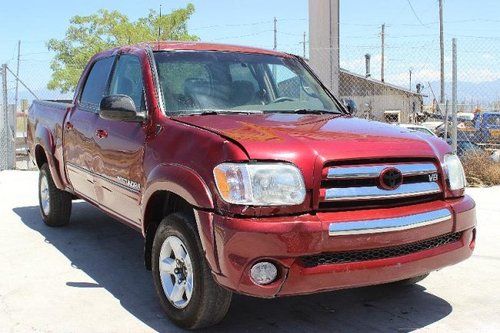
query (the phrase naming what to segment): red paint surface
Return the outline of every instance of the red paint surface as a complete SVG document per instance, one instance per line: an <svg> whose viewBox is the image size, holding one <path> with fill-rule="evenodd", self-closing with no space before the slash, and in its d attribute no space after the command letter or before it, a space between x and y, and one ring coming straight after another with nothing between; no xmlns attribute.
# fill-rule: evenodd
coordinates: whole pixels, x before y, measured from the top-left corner
<svg viewBox="0 0 500 333"><path fill-rule="evenodd" d="M95 56L90 63L101 57L126 53L136 54L142 62L148 114L144 123L118 122L101 119L97 114L79 110L78 95L90 66L86 68L78 86L73 105L34 104L29 113L28 137L32 156L41 149L48 162L57 187L73 192L125 223L145 233L149 222L145 219L150 198L158 191L169 191L183 198L195 208L199 232L207 259L219 283L238 292L264 297L297 294L387 282L421 274L455 263L470 256L473 247L472 236L475 224L474 201L461 193L452 193L446 188L441 163L445 154L450 152L450 147L438 138L417 136L399 127L339 115L292 115L288 114L195 116L170 118L164 115L160 107L150 63L143 44L107 51ZM366 160L380 161L386 159L432 160L438 168L444 195L431 202L393 207L382 206L346 211L318 211L321 198L320 183L326 172L325 164ZM295 164L303 174L307 192L305 201L301 205L282 207L249 207L227 204L218 195L212 173L215 166L226 161L244 162L250 160L283 161ZM297 264L297 257L324 252L375 248L408 243L459 230L465 232L461 242L404 257L341 265L328 265L307 269ZM401 216L447 207L453 211L453 220L412 230L380 234L334 237L328 236L328 223ZM215 44L162 42L148 44L155 50L173 51L180 50L260 53L285 57L290 55L259 49ZM248 277L249 265L262 258L273 260L281 265L279 280L265 287L255 286ZM140 190L132 191L116 182L119 176L140 185Z"/></svg>

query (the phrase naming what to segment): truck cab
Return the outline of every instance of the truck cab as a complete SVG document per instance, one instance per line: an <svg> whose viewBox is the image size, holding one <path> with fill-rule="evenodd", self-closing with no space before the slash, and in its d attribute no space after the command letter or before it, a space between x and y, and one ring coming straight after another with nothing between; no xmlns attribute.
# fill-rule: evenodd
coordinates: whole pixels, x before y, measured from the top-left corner
<svg viewBox="0 0 500 333"><path fill-rule="evenodd" d="M464 193L465 177L459 160L444 141L431 136L419 136L404 128L352 117L300 57L268 50L210 43L157 42L117 48L95 55L84 70L71 103L37 101L30 107L28 131L31 156L40 169L39 194L42 220L49 226L64 226L70 221L72 199L81 198L143 234L145 241L145 266L150 269L160 302L168 317L181 327L193 329L212 325L223 319L229 307L232 293L268 298L312 293L386 283L415 283L431 272L464 260L471 255L475 244L475 203Z"/></svg>

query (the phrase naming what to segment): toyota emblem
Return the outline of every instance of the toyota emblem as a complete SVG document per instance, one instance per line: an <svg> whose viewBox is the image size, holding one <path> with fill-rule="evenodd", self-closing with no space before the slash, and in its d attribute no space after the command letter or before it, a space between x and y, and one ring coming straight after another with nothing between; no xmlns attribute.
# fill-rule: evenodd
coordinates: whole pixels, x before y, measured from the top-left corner
<svg viewBox="0 0 500 333"><path fill-rule="evenodd" d="M402 184L403 180L403 176L401 172L401 171L396 168L391 167L385 169L380 173L379 180L379 185L382 189L389 190L394 190L396 189Z"/></svg>

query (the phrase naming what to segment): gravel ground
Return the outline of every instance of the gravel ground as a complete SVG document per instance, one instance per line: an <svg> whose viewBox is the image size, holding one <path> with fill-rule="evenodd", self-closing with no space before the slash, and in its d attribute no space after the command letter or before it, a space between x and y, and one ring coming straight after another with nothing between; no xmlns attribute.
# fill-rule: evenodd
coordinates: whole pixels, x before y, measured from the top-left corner
<svg viewBox="0 0 500 333"><path fill-rule="evenodd" d="M36 194L37 172L5 171L0 174L0 332L154 332L180 332L163 315L154 292L150 273L144 269L142 254L143 245L141 235L108 217L85 202L75 201L71 224L65 228L55 229L44 226L39 217ZM235 296L230 310L225 320L212 331L221 332L352 331L479 331L500 331L500 186L490 188L472 188L467 191L477 201L478 225L477 247L472 259L434 273L417 285L406 288L371 287L298 297L266 300Z"/></svg>

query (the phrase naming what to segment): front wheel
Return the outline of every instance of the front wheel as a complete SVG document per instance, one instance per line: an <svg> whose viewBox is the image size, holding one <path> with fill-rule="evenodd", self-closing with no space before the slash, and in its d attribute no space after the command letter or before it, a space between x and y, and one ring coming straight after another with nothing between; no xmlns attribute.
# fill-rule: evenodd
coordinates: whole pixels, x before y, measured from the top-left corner
<svg viewBox="0 0 500 333"><path fill-rule="evenodd" d="M210 269L203 253L202 246L195 228L196 224L194 220L187 215L180 213L176 213L168 216L161 222L156 232L152 250L152 271L154 284L162 306L169 318L177 325L183 328L194 329L215 325L223 319L229 308L232 294L218 285L214 280Z"/></svg>
<svg viewBox="0 0 500 333"><path fill-rule="evenodd" d="M52 178L48 164L45 163L40 169L38 189L40 212L41 212L42 218L45 224L52 227L58 227L67 225L70 219L72 203L72 195L65 191L59 190L55 185Z"/></svg>

